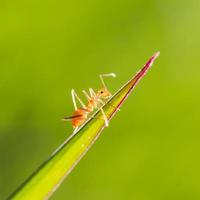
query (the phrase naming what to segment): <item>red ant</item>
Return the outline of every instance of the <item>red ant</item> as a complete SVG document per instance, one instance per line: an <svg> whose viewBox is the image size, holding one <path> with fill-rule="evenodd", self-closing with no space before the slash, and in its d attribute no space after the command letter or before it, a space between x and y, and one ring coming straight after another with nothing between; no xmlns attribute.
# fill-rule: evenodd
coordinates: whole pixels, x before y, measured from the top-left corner
<svg viewBox="0 0 200 200"><path fill-rule="evenodd" d="M95 110L93 109L100 109L101 113L102 111L103 118L105 122L105 125L108 126L108 121L105 113L102 107L105 103L104 101L108 99L112 96L105 84L103 77L115 77L117 76L113 73L108 73L110 74L101 74L100 77L101 82L103 86L103 88L99 90L95 93L93 89L91 88L89 88L89 94L84 90L82 90L83 94L84 94L88 101L87 105L84 104L77 94L73 88L71 91L72 99L74 106L75 110L72 116L66 117L62 119L66 121L70 120L74 129L74 132L76 132L79 127L87 120L89 114ZM76 99L78 100L82 107L80 108L78 108L76 103Z"/></svg>

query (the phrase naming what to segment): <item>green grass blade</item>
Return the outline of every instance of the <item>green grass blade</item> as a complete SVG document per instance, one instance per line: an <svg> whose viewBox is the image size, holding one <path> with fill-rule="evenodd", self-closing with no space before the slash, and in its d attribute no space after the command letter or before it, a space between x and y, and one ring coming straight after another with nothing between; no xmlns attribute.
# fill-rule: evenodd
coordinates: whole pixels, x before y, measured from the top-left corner
<svg viewBox="0 0 200 200"><path fill-rule="evenodd" d="M19 200L32 200L48 199L52 194L56 190L67 175L71 172L74 167L84 155L87 151L92 145L98 137L105 126L103 118L101 112L97 111L78 131L77 133L69 138L52 154L48 160L44 163L11 195L8 199ZM129 81L107 102L103 108L107 117L109 121L121 106L124 101L139 81L145 74L158 56L159 52L152 56L141 70Z"/></svg>

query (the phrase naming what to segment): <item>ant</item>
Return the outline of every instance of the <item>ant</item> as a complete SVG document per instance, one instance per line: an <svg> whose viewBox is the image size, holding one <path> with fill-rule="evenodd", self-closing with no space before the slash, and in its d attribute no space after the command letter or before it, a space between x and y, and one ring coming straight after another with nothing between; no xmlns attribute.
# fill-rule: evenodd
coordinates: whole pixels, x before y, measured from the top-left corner
<svg viewBox="0 0 200 200"><path fill-rule="evenodd" d="M64 121L71 121L74 130L75 133L81 125L87 120L89 114L93 112L95 108L96 109L100 109L101 113L102 111L103 118L105 122L105 126L108 126L108 120L104 111L102 107L105 103L104 101L110 98L112 95L107 88L104 81L103 77L115 77L117 76L113 73L108 73L110 74L103 74L99 75L103 88L99 90L95 93L93 89L91 88L89 88L89 94L84 90L82 90L83 93L88 101L87 105L84 104L77 94L73 88L71 91L72 99L74 106L75 111L74 112L72 116L66 117L63 118ZM82 107L78 108L77 106L76 99L78 100Z"/></svg>

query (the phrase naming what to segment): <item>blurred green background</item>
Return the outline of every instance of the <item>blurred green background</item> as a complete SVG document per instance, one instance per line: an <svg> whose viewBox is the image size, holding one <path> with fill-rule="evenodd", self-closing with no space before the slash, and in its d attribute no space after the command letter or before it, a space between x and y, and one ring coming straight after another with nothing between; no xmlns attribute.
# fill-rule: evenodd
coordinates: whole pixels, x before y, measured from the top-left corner
<svg viewBox="0 0 200 200"><path fill-rule="evenodd" d="M70 134L72 130L70 123L65 123L60 120L63 116L70 115L73 109L70 93L72 87L79 92L90 87L97 89L100 84L98 74L114 72L118 75L116 79L106 80L110 90L114 92L140 69L147 60L155 51L160 50L161 54L152 69L139 85L107 128L96 143L53 196L51 200L62 200L67 199L80 200L169 200L200 199L200 128L198 124L200 120L200 95L199 91L200 83L200 68L199 64L200 40L200 0L171 0L167 1L151 0L140 0L80 1L49 0L11 1L0 0L0 199L4 199L36 169Z"/></svg>

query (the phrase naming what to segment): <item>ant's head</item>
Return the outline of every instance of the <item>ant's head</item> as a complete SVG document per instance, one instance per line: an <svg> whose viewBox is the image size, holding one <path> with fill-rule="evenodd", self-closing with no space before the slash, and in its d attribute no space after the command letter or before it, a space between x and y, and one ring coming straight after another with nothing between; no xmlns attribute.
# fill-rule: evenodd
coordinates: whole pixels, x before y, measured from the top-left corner
<svg viewBox="0 0 200 200"><path fill-rule="evenodd" d="M97 93L97 95L101 98L102 98L106 99L111 97L111 93L105 88L100 89Z"/></svg>
<svg viewBox="0 0 200 200"><path fill-rule="evenodd" d="M110 98L112 96L110 92L108 90L103 79L103 77L115 77L117 76L113 73L108 73L110 74L101 74L100 77L101 83L102 81L103 88L98 91L97 94L98 97L106 99Z"/></svg>

